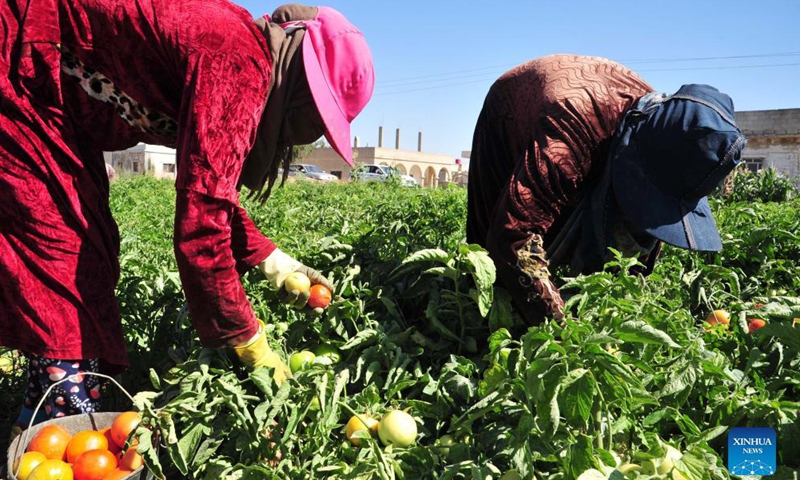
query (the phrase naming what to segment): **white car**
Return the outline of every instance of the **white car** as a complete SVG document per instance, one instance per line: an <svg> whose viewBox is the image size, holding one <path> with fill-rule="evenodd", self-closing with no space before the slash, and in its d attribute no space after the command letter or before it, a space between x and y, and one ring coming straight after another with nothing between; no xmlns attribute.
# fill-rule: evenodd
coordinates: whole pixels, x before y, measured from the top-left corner
<svg viewBox="0 0 800 480"><path fill-rule="evenodd" d="M362 165L350 172L350 181L385 181L394 175L398 176L403 186L418 186L417 180L412 176L405 174L401 174L391 167L380 165Z"/></svg>
<svg viewBox="0 0 800 480"><path fill-rule="evenodd" d="M329 181L337 181L338 177L326 172L321 168L315 165L307 164L292 164L289 168L289 175L294 176L301 175L308 178L320 181L328 182Z"/></svg>

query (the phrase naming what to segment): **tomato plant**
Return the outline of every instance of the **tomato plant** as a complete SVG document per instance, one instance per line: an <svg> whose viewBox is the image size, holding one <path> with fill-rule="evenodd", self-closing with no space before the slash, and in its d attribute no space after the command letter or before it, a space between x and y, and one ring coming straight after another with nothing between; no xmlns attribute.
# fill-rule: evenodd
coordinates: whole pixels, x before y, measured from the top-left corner
<svg viewBox="0 0 800 480"><path fill-rule="evenodd" d="M729 480L724 464L726 433L735 426L771 426L778 432L780 473L800 468L800 381L800 330L791 324L800 314L800 240L800 201L769 203L710 199L725 247L719 252L694 252L665 247L652 275L645 279L628 271L637 260L615 256L603 272L563 278L568 313L564 321L525 325L496 278L494 264L482 248L462 243L467 193L460 189L400 189L387 185L332 185L294 184L274 193L267 205L242 200L255 224L299 260L325 273L336 284L337 299L315 318L283 305L258 271L243 274L242 283L257 316L265 321L272 348L290 364L289 353L324 344L335 346L341 357L324 368L308 368L278 386L267 368L244 370L224 350L202 349L185 307L172 246L174 184L135 177L112 185L111 203L122 233L122 273L117 291L132 367L120 377L132 393L147 427L137 428L137 452L157 474L194 479L236 477L274 479L337 478L496 478L511 470L520 478L546 480L628 476L644 478L645 467L664 479ZM362 439L359 449L346 440L346 425L355 412L369 412L378 419L410 407L418 430L413 443L401 449ZM728 327L690 328L720 306L729 314ZM682 454L667 474L656 471L666 469L669 444ZM767 322L755 335L748 335L750 317ZM295 209L312 201L313 208Z"/></svg>

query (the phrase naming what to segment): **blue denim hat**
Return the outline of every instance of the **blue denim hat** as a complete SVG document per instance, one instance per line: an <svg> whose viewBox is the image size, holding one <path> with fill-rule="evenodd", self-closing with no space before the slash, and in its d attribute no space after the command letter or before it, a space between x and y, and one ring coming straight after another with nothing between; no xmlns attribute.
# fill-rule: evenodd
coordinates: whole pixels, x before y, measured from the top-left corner
<svg viewBox="0 0 800 480"><path fill-rule="evenodd" d="M628 111L615 137L610 156L614 196L622 213L628 220L658 239L678 247L704 251L717 251L722 249L721 240L706 197L740 161L745 139L735 122L733 102L728 96L707 85L684 85L672 96L649 94Z"/></svg>

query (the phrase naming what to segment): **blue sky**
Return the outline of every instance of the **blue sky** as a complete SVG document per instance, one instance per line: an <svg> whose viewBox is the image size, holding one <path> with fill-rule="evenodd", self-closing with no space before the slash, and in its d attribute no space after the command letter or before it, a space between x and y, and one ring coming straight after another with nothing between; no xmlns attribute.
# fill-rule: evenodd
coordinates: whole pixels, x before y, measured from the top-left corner
<svg viewBox="0 0 800 480"><path fill-rule="evenodd" d="M568 53L602 56L620 62L637 72L656 89L670 94L686 83L707 83L732 96L737 110L800 108L800 0L599 1L474 0L331 0L325 4L339 10L364 33L371 48L376 72L376 90L370 103L353 123L353 135L358 135L362 146L377 146L378 126L384 126L384 146L394 147L396 127L401 129L401 149L416 150L417 132L424 131L424 151L459 157L462 150L470 150L474 126L485 96L493 81L506 70L530 59L554 53ZM252 0L233 0L257 17L279 5Z"/></svg>

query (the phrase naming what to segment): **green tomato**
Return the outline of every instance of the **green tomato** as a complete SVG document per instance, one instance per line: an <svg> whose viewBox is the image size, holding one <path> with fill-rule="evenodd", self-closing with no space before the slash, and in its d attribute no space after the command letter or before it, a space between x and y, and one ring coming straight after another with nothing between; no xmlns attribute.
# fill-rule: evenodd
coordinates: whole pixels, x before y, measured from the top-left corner
<svg viewBox="0 0 800 480"><path fill-rule="evenodd" d="M416 422L410 414L400 410L393 410L384 416L379 423L378 432L380 440L385 446L392 445L400 447L407 447L411 445L415 442L417 434L417 427Z"/></svg>
<svg viewBox="0 0 800 480"><path fill-rule="evenodd" d="M440 455L444 457L448 456L450 451L450 447L454 445L456 442L452 435L446 434L442 436L437 440L437 449Z"/></svg>
<svg viewBox="0 0 800 480"><path fill-rule="evenodd" d="M289 326L287 322L278 322L275 326L275 331L278 336L281 336L288 330Z"/></svg>
<svg viewBox="0 0 800 480"><path fill-rule="evenodd" d="M315 358L314 353L306 350L294 353L290 356L289 363L290 369L292 373L296 373L296 372L301 370L307 368L310 363L312 363Z"/></svg>
<svg viewBox="0 0 800 480"><path fill-rule="evenodd" d="M513 470L509 470L502 475L499 480L522 480L522 476L515 470L511 469Z"/></svg>
<svg viewBox="0 0 800 480"><path fill-rule="evenodd" d="M339 361L341 357L339 350L335 347L331 345L325 343L319 345L314 349L313 353L318 357L329 357L334 364Z"/></svg>

